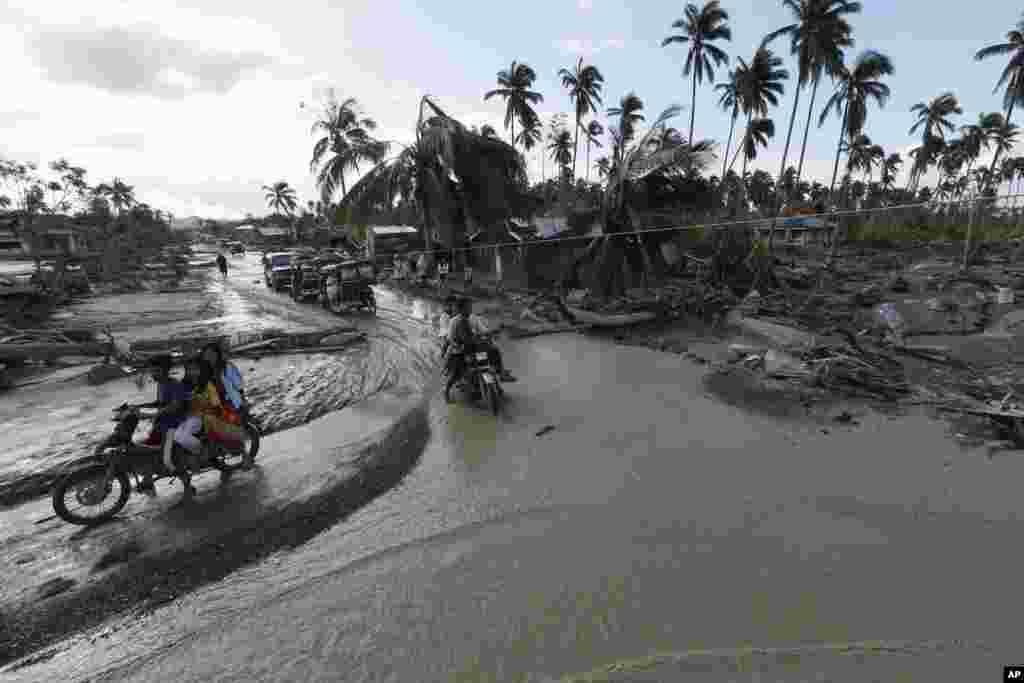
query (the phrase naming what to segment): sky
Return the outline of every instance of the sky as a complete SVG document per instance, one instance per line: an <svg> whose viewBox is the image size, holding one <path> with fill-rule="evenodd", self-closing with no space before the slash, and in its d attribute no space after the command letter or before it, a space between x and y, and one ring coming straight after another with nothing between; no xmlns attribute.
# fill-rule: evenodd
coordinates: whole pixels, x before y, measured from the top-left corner
<svg viewBox="0 0 1024 683"><path fill-rule="evenodd" d="M482 93L495 87L496 73L514 60L530 64L539 76L534 88L545 96L537 109L544 119L572 108L556 72L582 57L605 74L605 108L632 90L642 98L650 120L672 103L685 106L673 126L688 132L691 102L690 81L682 76L685 45L660 46L685 4L650 0L640 4L605 0L522 0L517 3L408 0L347 0L337 8L318 2L257 3L234 0L116 2L112 0L6 0L0 6L0 62L3 66L3 96L0 100L0 157L45 164L61 156L88 169L92 184L117 176L135 187L137 199L176 215L226 219L267 213L261 187L283 179L297 188L301 202L318 198L309 169L312 115L330 87L343 97L355 97L379 125L379 138L404 142L412 140L420 96L430 94L446 111L468 125L490 124L503 132L504 106L498 98L485 102ZM957 124L973 123L981 112L1000 110L1001 97L992 91L1004 64L1000 59L978 63L972 57L979 48L1002 40L1020 16L1020 6L1007 0L986 0L983 15L962 24L927 0L864 1L864 11L852 18L856 41L851 56L867 48L882 51L893 59L892 97L884 109L871 109L865 130L873 141L904 156L917 143L907 132L913 121L910 106L950 90L960 98L964 111ZM734 35L722 48L749 61L763 35L791 22L781 3L768 0L723 0ZM829 183L839 130L838 118L817 128L817 114L833 87L826 79L819 90L803 176ZM697 92L695 137L726 142L730 118L718 108L713 86L705 82ZM778 174L794 92L791 84L779 108L771 112L778 134L753 166ZM796 163L809 97L803 94L790 158ZM553 171L534 151L529 158L531 180ZM786 41L774 44L794 71ZM584 174L585 150L580 149L579 176ZM724 79L728 66L716 70L716 82Z"/></svg>

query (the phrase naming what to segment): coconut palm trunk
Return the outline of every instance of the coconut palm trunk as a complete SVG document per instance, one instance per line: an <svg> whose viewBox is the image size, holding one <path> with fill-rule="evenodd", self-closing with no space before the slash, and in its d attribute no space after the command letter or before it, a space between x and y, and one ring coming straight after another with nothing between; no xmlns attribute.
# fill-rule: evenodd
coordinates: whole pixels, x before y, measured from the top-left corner
<svg viewBox="0 0 1024 683"><path fill-rule="evenodd" d="M798 166L796 180L798 185L802 176L802 168L805 156L810 125L820 79L816 77L813 82L812 95L809 107L805 129Z"/></svg>
<svg viewBox="0 0 1024 683"><path fill-rule="evenodd" d="M693 135L695 119L696 92L697 82L697 75L701 67L701 63L699 60L695 60L692 79L691 113L691 118L689 136L689 143L692 147L693 141Z"/></svg>
<svg viewBox="0 0 1024 683"><path fill-rule="evenodd" d="M588 134L587 144L586 151L587 149L586 160L587 160L585 174L585 178L587 183L589 183L590 157L590 152L591 144L590 139Z"/></svg>
<svg viewBox="0 0 1024 683"><path fill-rule="evenodd" d="M578 152L578 139L580 127L580 118L581 117L577 116L576 127L574 139L573 164L572 169L572 178L575 182L576 174L576 160Z"/></svg>
<svg viewBox="0 0 1024 683"><path fill-rule="evenodd" d="M785 145L781 163L780 173L776 185L776 210L769 233L769 239L768 248L770 254L772 247L778 218L781 213L782 205L780 194L780 188L788 159L788 154L789 150L801 93L802 87L798 85L796 92L795 98Z"/></svg>
<svg viewBox="0 0 1024 683"><path fill-rule="evenodd" d="M835 185L838 173L838 168L842 149L843 141L846 136L846 130L848 117L849 103L849 97L845 102L839 139L837 145L837 150L834 163L834 168L829 193L829 201L834 204L833 196L834 198Z"/></svg>
<svg viewBox="0 0 1024 683"><path fill-rule="evenodd" d="M730 131L725 152L723 156L723 162L722 179L724 179L726 172L726 165L728 162L729 156L729 152L734 133L735 124L738 117L738 102L734 104L730 129ZM691 145L692 143L692 132L691 134Z"/></svg>

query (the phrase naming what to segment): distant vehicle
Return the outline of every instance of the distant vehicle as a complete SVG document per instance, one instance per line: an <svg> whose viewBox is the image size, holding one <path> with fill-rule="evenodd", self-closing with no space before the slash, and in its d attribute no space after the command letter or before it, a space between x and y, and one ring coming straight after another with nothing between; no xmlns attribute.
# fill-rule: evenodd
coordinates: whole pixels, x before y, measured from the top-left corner
<svg viewBox="0 0 1024 683"><path fill-rule="evenodd" d="M368 260L349 260L325 266L322 270L321 290L320 297L322 305L333 312L338 313L353 309L363 309L376 313L376 300L372 285L376 283L376 272L373 262Z"/></svg>
<svg viewBox="0 0 1024 683"><path fill-rule="evenodd" d="M291 262L294 255L290 252L272 252L266 254L263 259L265 280L267 286L274 290L280 290L291 284Z"/></svg>
<svg viewBox="0 0 1024 683"><path fill-rule="evenodd" d="M316 267L316 257L308 254L302 254L294 257L291 262L291 270L290 287L293 300L302 301L311 297L316 297L319 293L320 285Z"/></svg>

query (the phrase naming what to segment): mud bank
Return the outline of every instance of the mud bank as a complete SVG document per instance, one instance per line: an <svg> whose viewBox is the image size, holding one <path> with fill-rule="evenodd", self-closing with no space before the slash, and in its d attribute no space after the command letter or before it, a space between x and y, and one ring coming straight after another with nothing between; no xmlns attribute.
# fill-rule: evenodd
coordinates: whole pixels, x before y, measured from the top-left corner
<svg viewBox="0 0 1024 683"><path fill-rule="evenodd" d="M429 433L426 399L406 400L403 412L393 424L336 452L318 453L315 470L301 468L307 454L290 453L288 463L262 461L262 481L255 496L238 475L224 491L201 485L199 497L192 508L158 511L166 521L163 530L154 534L153 519L131 520L73 534L80 547L90 547L85 556L98 554L97 544L88 542L89 535L106 534L111 544L88 566L79 566L69 573L66 560L59 568L76 579L32 573L31 563L53 567L52 559L18 555L12 547L5 550L5 577L20 571L19 593L0 609L0 665L35 652L70 634L94 626L115 615L138 610L143 613L274 552L299 546L399 483L420 457ZM293 431L317 431L321 442L330 432L332 415ZM48 659L58 651L51 648L14 665L9 672ZM275 476L285 480L268 499L258 494L273 484ZM223 521L238 502L251 513ZM201 520L211 520L219 526L215 532L204 526L195 531ZM155 535L160 541L149 552L143 548ZM274 439L266 441L262 451L274 450ZM302 434L292 434L291 443L302 443ZM68 552L81 564L81 553Z"/></svg>

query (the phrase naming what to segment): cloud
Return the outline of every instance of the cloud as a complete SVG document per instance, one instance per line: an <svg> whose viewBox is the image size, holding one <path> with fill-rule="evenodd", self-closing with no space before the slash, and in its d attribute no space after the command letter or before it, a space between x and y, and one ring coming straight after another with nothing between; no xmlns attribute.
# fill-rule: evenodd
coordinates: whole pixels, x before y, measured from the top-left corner
<svg viewBox="0 0 1024 683"><path fill-rule="evenodd" d="M144 149L145 145L145 137L142 133L134 132L116 132L98 136L93 143L93 146L100 147L104 147L121 150L127 150L140 151Z"/></svg>
<svg viewBox="0 0 1024 683"><path fill-rule="evenodd" d="M192 92L226 93L236 86L246 71L270 68L278 62L274 57L257 52L233 53L203 48L194 43L166 36L154 29L138 25L133 27L79 28L41 28L26 37L26 46L32 59L50 81L65 84L84 84L113 93L147 94L166 99L179 99Z"/></svg>
<svg viewBox="0 0 1024 683"><path fill-rule="evenodd" d="M7 127L13 127L19 124L38 121L42 116L40 112L23 110L13 110L11 111L0 111L0 129Z"/></svg>
<svg viewBox="0 0 1024 683"><path fill-rule="evenodd" d="M585 11L592 9L592 0L578 0L578 9Z"/></svg>
<svg viewBox="0 0 1024 683"><path fill-rule="evenodd" d="M559 40L555 42L555 47L564 53L576 56L590 57L604 50L611 49L621 49L625 47L625 41L620 38L612 38L601 40L570 38Z"/></svg>

